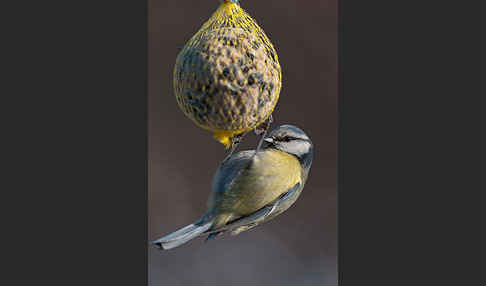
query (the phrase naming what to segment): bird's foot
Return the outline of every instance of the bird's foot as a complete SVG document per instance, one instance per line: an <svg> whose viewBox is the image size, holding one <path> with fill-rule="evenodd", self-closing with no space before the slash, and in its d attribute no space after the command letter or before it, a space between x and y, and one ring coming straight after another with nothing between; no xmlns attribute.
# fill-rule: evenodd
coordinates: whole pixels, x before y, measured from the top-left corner
<svg viewBox="0 0 486 286"><path fill-rule="evenodd" d="M260 149L262 145L263 141L267 134L271 124L273 121L273 117L271 114L268 119L258 127L255 127L255 134L259 135L260 137L257 147L255 151L255 156Z"/></svg>
<svg viewBox="0 0 486 286"><path fill-rule="evenodd" d="M273 117L271 114L268 119L258 126L257 125L254 129L254 131L256 135L260 135L267 132L270 126L273 121Z"/></svg>
<svg viewBox="0 0 486 286"><path fill-rule="evenodd" d="M231 139L231 149L229 153L224 160L223 163L227 161L232 155L237 148L238 146L241 142L245 134L246 133L241 133L243 134L238 134L233 136Z"/></svg>
<svg viewBox="0 0 486 286"><path fill-rule="evenodd" d="M214 238L223 234L223 232L219 231L221 232L214 232L208 235L208 236L205 240L206 242Z"/></svg>

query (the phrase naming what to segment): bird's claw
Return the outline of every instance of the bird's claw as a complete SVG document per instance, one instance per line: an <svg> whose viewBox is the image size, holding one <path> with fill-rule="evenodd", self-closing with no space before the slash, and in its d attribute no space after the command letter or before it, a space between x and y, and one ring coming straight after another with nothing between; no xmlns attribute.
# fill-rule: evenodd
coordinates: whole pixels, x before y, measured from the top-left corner
<svg viewBox="0 0 486 286"><path fill-rule="evenodd" d="M240 143L241 143L242 139L243 138L245 134L236 134L238 135L234 135L231 139L231 149L229 153L223 161L223 163L227 161L232 155L237 148Z"/></svg>
<svg viewBox="0 0 486 286"><path fill-rule="evenodd" d="M256 135L260 135L267 132L270 126L273 121L273 118L271 114L269 117L269 118L260 125L255 127L254 130L254 131Z"/></svg>
<svg viewBox="0 0 486 286"><path fill-rule="evenodd" d="M223 234L223 232L221 231L217 232L214 232L209 234L207 238L205 240L206 242L210 240Z"/></svg>
<svg viewBox="0 0 486 286"><path fill-rule="evenodd" d="M267 134L270 126L273 121L273 117L271 114L268 119L263 123L259 126L263 126L261 127L255 127L255 133L261 137L259 141L254 155L255 155L258 153Z"/></svg>

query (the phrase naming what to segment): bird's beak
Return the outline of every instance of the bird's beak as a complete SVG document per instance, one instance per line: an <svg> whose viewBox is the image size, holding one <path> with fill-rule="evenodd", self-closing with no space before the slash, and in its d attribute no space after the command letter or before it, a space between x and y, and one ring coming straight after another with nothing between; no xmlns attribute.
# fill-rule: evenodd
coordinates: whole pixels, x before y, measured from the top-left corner
<svg viewBox="0 0 486 286"><path fill-rule="evenodd" d="M273 143L274 142L273 138L269 137L265 138L264 137L264 141L265 141L269 143Z"/></svg>

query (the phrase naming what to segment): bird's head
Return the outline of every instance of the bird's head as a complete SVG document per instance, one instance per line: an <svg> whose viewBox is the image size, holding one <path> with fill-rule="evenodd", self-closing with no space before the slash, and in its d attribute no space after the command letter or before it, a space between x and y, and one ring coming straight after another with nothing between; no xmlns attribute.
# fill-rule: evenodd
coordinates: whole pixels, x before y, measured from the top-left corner
<svg viewBox="0 0 486 286"><path fill-rule="evenodd" d="M309 167L312 162L313 156L313 150L314 148L312 142L308 136L300 129L292 125L282 125L272 131L269 136L264 139L265 143L264 148L272 148L294 155L299 158L301 162L305 167Z"/></svg>

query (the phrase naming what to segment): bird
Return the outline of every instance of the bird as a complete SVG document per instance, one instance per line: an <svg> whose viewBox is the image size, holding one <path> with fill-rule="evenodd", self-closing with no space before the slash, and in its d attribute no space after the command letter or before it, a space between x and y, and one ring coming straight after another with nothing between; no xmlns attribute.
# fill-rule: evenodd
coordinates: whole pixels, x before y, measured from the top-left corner
<svg viewBox="0 0 486 286"><path fill-rule="evenodd" d="M307 180L313 159L314 147L309 137L298 127L291 125L282 125L275 129L265 138L261 151L253 150L239 151L220 164L213 178L212 187L207 203L207 211L199 220L185 227L152 242L157 247L164 250L175 248L201 235L208 234L207 240L225 233L235 235L252 228L275 217L288 209L299 197Z"/></svg>
<svg viewBox="0 0 486 286"><path fill-rule="evenodd" d="M266 130L265 122L269 120L278 102L282 83L282 73L276 50L263 30L249 14L242 8L238 0L223 0L212 15L189 40L180 51L176 58L173 74L173 84L175 97L178 105L186 117L192 120L199 127L212 133L214 138L221 143L228 149L238 144L241 140L242 136L253 129L257 135L266 134L257 128L262 127Z"/></svg>

